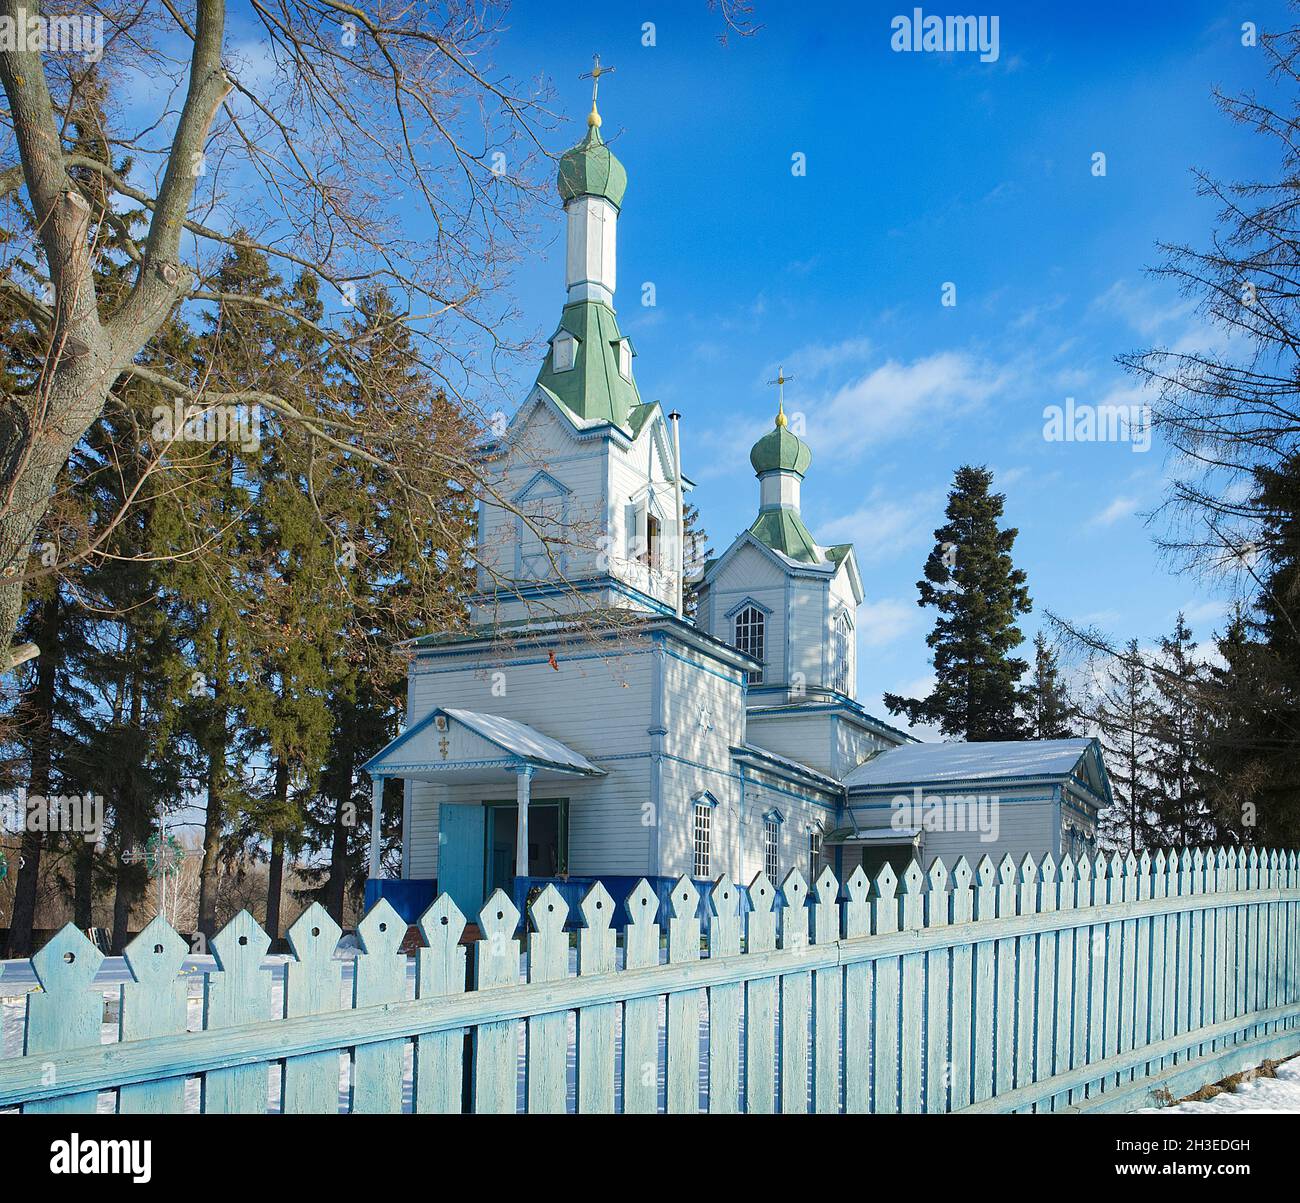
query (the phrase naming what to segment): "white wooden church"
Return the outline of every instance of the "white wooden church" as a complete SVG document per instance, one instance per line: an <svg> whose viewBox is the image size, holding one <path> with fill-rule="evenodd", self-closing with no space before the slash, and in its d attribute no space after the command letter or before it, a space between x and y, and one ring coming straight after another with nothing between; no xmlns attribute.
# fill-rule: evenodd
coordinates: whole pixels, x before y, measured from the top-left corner
<svg viewBox="0 0 1300 1203"><path fill-rule="evenodd" d="M757 483L755 520L702 570L695 619L684 614L683 494L693 486L683 471L676 415L640 398L634 374L635 351L615 316L616 236L628 176L601 136L594 99L585 138L561 157L558 184L567 217L566 299L535 384L501 436L482 450L492 489L478 511L478 585L465 631L430 634L413 645L406 729L366 765L380 807L386 778L404 782L400 878L385 877L373 838L367 902L383 894L410 920L443 890L471 917L497 886L522 900L543 881L556 881L572 905L596 878L620 901L642 875L663 891L681 874L748 882L762 869L776 883L794 866L810 878L829 862L843 881L856 865L904 867L913 858L1077 853L1092 846L1098 810L1109 803L1109 788L1095 741L927 745L870 714L857 701L856 613L865 589L852 545L821 546L801 519L800 496L813 456L780 411L750 452Z"/></svg>

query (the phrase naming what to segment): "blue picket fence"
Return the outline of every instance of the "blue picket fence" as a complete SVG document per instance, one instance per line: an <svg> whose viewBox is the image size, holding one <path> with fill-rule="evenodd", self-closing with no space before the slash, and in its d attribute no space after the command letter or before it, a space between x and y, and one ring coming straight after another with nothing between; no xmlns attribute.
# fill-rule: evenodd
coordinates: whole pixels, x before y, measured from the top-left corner
<svg viewBox="0 0 1300 1203"><path fill-rule="evenodd" d="M530 929L520 939L516 906L499 891L477 916L482 937L468 949L460 943L466 920L443 895L419 919L422 941L412 967L400 950L406 924L380 899L358 926L362 950L350 966L334 957L340 929L316 906L294 924L282 986L262 969L269 939L243 912L212 941L218 968L203 979L200 1017L190 1017L186 981L177 973L188 949L157 919L130 946L114 1030L104 1025L104 995L92 985L102 956L70 927L32 958L42 990L27 997L23 1054L0 1058L0 1105L30 1112L225 1112L672 1111L828 1112L1069 1111L1135 1108L1184 1094L1243 1067L1300 1051L1300 870L1295 852L1218 850L1055 861L911 866L899 881L887 865L872 883L859 868L842 887L828 868L810 888L796 870L777 889L760 873L742 916L738 886L725 877L710 885L707 939L699 917L701 891L687 878L674 885L665 918L655 889L640 881L625 901L631 920L617 937L614 898L597 883L578 904L583 920L572 949L566 899L551 885L532 903Z"/></svg>

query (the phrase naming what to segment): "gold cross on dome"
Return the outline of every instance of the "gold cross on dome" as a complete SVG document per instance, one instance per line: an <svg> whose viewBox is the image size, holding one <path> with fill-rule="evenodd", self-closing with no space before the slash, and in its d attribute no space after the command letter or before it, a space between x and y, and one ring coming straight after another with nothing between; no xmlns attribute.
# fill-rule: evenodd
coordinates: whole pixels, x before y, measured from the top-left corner
<svg viewBox="0 0 1300 1203"><path fill-rule="evenodd" d="M593 82L592 99L592 109L588 119L589 124L596 125L601 124L597 108L597 100L599 80L603 75L612 73L617 69L612 66L601 66L599 54L595 53L593 57L593 67L591 71L580 75L580 79L590 78Z"/></svg>
<svg viewBox="0 0 1300 1203"><path fill-rule="evenodd" d="M779 409L776 421L777 426L785 426L787 422L784 412L783 399L783 392L784 384L790 381L794 378L785 374L783 367L779 365L777 378L767 382L768 386L778 386Z"/></svg>
<svg viewBox="0 0 1300 1203"><path fill-rule="evenodd" d="M589 78L593 79L593 108L596 104L599 80L602 75L615 72L616 68L612 66L601 66L599 54L595 53L593 57L593 69L589 72L581 74L579 78L584 79Z"/></svg>

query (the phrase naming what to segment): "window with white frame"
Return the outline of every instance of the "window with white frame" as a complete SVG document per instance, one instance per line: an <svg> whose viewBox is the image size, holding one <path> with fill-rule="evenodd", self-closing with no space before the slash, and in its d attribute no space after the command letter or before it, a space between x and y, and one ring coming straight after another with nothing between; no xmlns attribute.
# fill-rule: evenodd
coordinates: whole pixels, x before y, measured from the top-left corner
<svg viewBox="0 0 1300 1203"><path fill-rule="evenodd" d="M748 655L761 662L765 660L765 614L757 606L747 605L736 614L734 621L734 638L733 643L737 650ZM761 683L764 674L761 667L748 673L748 683L753 684Z"/></svg>
<svg viewBox="0 0 1300 1203"><path fill-rule="evenodd" d="M809 834L809 882L815 882L820 872L821 866L822 836L820 829L814 827Z"/></svg>
<svg viewBox="0 0 1300 1203"><path fill-rule="evenodd" d="M628 504L625 510L626 548L627 558L638 562L652 570L658 571L663 567L664 551L663 519L652 509L649 500L642 500Z"/></svg>
<svg viewBox="0 0 1300 1203"><path fill-rule="evenodd" d="M851 626L848 615L842 611L834 620L832 644L833 664L833 689L846 695L849 691Z"/></svg>
<svg viewBox="0 0 1300 1203"><path fill-rule="evenodd" d="M693 836L693 876L698 879L710 877L710 842L712 807L708 800L698 800L694 807Z"/></svg>
<svg viewBox="0 0 1300 1203"><path fill-rule="evenodd" d="M617 350L618 370L624 379L630 381L632 373L632 349L629 340L623 339L617 343Z"/></svg>
<svg viewBox="0 0 1300 1203"><path fill-rule="evenodd" d="M764 824L765 847L764 852L764 870L770 881L777 882L779 875L780 831L780 821L773 815L765 817Z"/></svg>
<svg viewBox="0 0 1300 1203"><path fill-rule="evenodd" d="M525 580L549 579L563 564L563 549L561 537L565 526L566 490L561 483L540 473L524 492L514 498L519 554L519 577Z"/></svg>
<svg viewBox="0 0 1300 1203"><path fill-rule="evenodd" d="M646 543L642 562L651 569L658 571L661 567L661 551L662 547L661 532L661 524L659 518L652 513L647 513L646 524Z"/></svg>
<svg viewBox="0 0 1300 1203"><path fill-rule="evenodd" d="M574 367L576 359L576 347L577 341L572 334L565 332L556 336L552 343L552 363L554 371L561 372L570 370Z"/></svg>

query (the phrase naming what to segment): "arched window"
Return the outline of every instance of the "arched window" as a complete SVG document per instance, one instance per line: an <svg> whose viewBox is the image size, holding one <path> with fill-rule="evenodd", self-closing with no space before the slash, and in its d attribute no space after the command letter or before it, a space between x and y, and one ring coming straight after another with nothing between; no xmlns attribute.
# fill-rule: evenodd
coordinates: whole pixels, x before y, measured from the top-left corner
<svg viewBox="0 0 1300 1203"><path fill-rule="evenodd" d="M821 868L822 833L820 828L814 827L809 831L809 883L815 883Z"/></svg>
<svg viewBox="0 0 1300 1203"><path fill-rule="evenodd" d="M841 611L834 620L832 643L833 671L833 689L843 694L849 694L851 626L847 613Z"/></svg>
<svg viewBox="0 0 1300 1203"><path fill-rule="evenodd" d="M564 558L563 535L566 525L568 488L545 472L539 472L527 486L512 499L516 508L519 578L526 580L540 580L555 576L557 569L563 572Z"/></svg>
<svg viewBox="0 0 1300 1203"><path fill-rule="evenodd" d="M780 823L776 815L769 815L764 820L764 834L765 838L764 855L764 870L771 882L779 882Z"/></svg>
<svg viewBox="0 0 1300 1203"><path fill-rule="evenodd" d="M734 646L741 652L751 656L762 663L765 658L765 614L755 606L749 604L737 613L734 620ZM762 683L763 675L763 668L749 671L748 680L750 684Z"/></svg>
<svg viewBox="0 0 1300 1203"><path fill-rule="evenodd" d="M712 805L707 799L696 800L694 807L693 826L693 876L698 879L710 877L710 844Z"/></svg>

